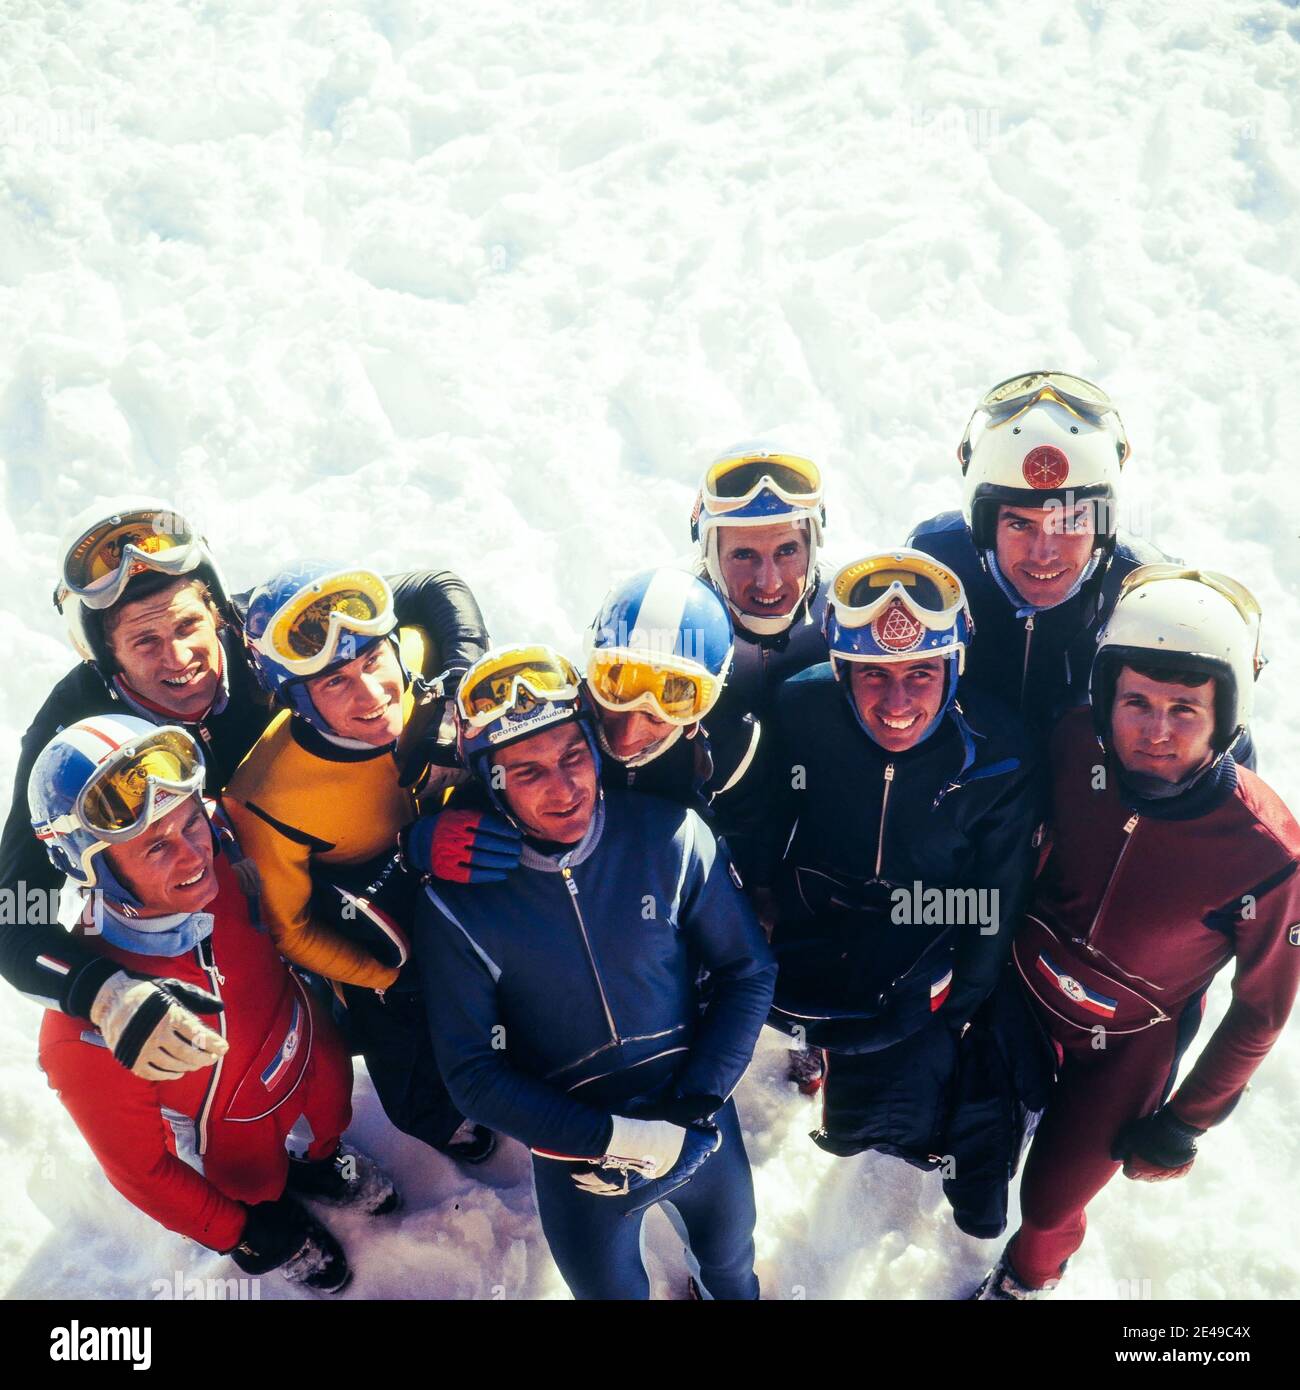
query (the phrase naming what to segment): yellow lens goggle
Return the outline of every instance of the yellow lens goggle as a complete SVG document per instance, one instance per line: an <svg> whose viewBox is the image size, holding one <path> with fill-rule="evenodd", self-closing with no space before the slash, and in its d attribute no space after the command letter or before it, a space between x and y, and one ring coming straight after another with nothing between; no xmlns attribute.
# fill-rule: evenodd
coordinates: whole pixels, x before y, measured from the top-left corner
<svg viewBox="0 0 1300 1390"><path fill-rule="evenodd" d="M195 548L200 540L186 520L170 512L142 508L105 518L80 537L66 555L56 601L60 604L72 595L92 610L106 608L117 602L131 577L148 569L179 575L195 567Z"/></svg>
<svg viewBox="0 0 1300 1390"><path fill-rule="evenodd" d="M576 700L580 693L580 677L570 662L550 647L540 644L500 649L488 653L471 667L460 684L456 699L458 713L465 724L477 730L506 713L526 713L534 707L555 701Z"/></svg>
<svg viewBox="0 0 1300 1390"><path fill-rule="evenodd" d="M85 828L99 838L113 844L135 838L157 819L175 809L180 802L203 789L205 768L198 747L189 734L178 726L162 726L137 742L122 749L93 773L79 793L68 826L55 824L53 830Z"/></svg>
<svg viewBox="0 0 1300 1390"><path fill-rule="evenodd" d="M396 622L391 591L385 579L373 572L359 569L343 571L320 580L291 597L272 617L263 633L251 642L255 648L299 678L319 673L333 661L343 629L364 636L383 636L392 630Z"/></svg>
<svg viewBox="0 0 1300 1390"><path fill-rule="evenodd" d="M594 650L588 659L586 684L594 699L612 712L624 713L645 709L670 723L686 725L704 718L716 703L722 688L722 682L694 665L669 658L652 660L643 653L619 648Z"/></svg>
<svg viewBox="0 0 1300 1390"><path fill-rule="evenodd" d="M833 579L832 594L837 621L844 627L856 628L868 625L893 601L899 601L918 622L933 630L949 629L966 605L964 592L958 578L945 567L919 552L891 552L874 555L844 566Z"/></svg>
<svg viewBox="0 0 1300 1390"><path fill-rule="evenodd" d="M774 453L737 456L719 460L709 467L703 486L703 502L706 509L715 516L745 507L766 487L788 505L803 508L814 508L822 505L823 485L819 468L811 461L794 455Z"/></svg>

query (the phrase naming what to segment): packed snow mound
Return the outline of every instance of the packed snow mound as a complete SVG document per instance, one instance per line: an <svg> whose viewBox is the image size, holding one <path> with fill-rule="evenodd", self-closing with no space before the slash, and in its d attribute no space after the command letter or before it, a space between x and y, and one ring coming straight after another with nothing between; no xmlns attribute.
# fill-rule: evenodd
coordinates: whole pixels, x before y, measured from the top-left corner
<svg viewBox="0 0 1300 1390"><path fill-rule="evenodd" d="M1101 380L1118 399L1133 445L1125 521L1171 551L1240 576L1262 599L1272 665L1261 682L1256 730L1262 773L1300 807L1299 646L1289 638L1300 573L1293 448L1300 416L1291 363L1300 358L1300 197L1293 149L1300 89L1300 14L1275 0L1144 0L1138 6L868 5L821 0L532 8L496 0L458 7L418 0L177 6L158 0L9 4L0 64L0 460L3 469L0 784L8 793L20 731L71 657L49 600L62 522L86 503L129 489L164 494L201 519L233 585L246 586L304 552L396 569L447 566L469 579L499 640L549 640L570 651L613 579L681 555L699 470L729 441L777 431L816 441L827 476L831 556L902 540L916 520L959 504L954 449L977 394L1012 372L1051 364ZM738 1095L756 1175L759 1269L767 1297L956 1298L972 1288L1001 1247L956 1233L934 1176L874 1155L836 1161L809 1143L818 1108L787 1084L781 1041L765 1037ZM1294 1027L1183 1183L1114 1183L1090 1209L1090 1235L1060 1296L1274 1297L1300 1292L1300 1067ZM5 1162L0 1284L11 1296L153 1296L237 1274L231 1263L150 1225L109 1188L33 1062L40 1010L8 992L0 1018L0 1156ZM406 1206L384 1219L325 1212L357 1267L349 1297L563 1297L533 1210L526 1154L511 1142L472 1176L390 1129L361 1074L352 1138L396 1172ZM658 1213L647 1222L647 1260L658 1297L684 1293L681 1246ZM1227 1006L1229 982L1218 982L1203 1037ZM306 1296L267 1277L260 1297Z"/></svg>

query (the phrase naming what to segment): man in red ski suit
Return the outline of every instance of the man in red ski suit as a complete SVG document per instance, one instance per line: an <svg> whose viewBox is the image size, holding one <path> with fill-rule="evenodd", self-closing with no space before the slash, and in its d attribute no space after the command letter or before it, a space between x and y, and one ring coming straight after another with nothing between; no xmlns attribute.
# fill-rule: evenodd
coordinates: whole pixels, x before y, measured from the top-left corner
<svg viewBox="0 0 1300 1390"><path fill-rule="evenodd" d="M94 1024L58 1011L47 1010L40 1033L39 1063L115 1188L157 1222L219 1252L229 1252L249 1274L275 1270L331 1293L347 1282L347 1262L335 1240L285 1191L370 1210L393 1209L397 1196L366 1159L342 1148L340 1138L351 1117L352 1061L326 1011L284 962L254 915L238 870L239 851L228 829L213 823L196 789L203 777L201 756L184 729L153 726L135 718L97 716L59 732L34 765L29 794L34 823L57 866L94 890L77 931L84 944L122 967ZM185 1027L185 1008L212 1018L225 1046L179 1076L177 1059L197 1045ZM308 1139L305 1159L290 1159L284 1143L301 1117ZM98 840L112 817L112 844Z"/></svg>
<svg viewBox="0 0 1300 1390"><path fill-rule="evenodd" d="M1247 720L1257 660L1257 623L1249 625L1250 595L1223 577L1152 565L1134 572L1100 641L1092 679L1093 711L1078 709L1064 717L1052 737L1052 840L1012 956L1021 981L1061 1060L1059 1079L1027 1158L1021 1189L1022 1225L1009 1244L982 1297L1021 1297L1054 1285L1084 1237L1086 1204L1118 1172L1147 1181L1183 1176L1192 1165L1198 1136L1229 1114L1288 1019L1300 979L1300 828L1278 796L1228 752ZM1197 1030L1211 979L1234 960L1233 1004L1171 1100L1179 1059Z"/></svg>

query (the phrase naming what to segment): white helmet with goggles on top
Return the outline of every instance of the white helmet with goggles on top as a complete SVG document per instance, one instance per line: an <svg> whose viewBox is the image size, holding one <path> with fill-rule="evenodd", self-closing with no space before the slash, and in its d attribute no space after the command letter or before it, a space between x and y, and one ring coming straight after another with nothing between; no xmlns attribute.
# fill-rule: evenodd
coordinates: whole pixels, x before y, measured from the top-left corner
<svg viewBox="0 0 1300 1390"><path fill-rule="evenodd" d="M1178 674L1186 672L1212 676L1216 682L1214 752L1222 757L1246 729L1252 714L1255 682L1266 661L1260 646L1261 610L1257 600L1242 584L1221 573L1164 563L1141 566L1126 576L1112 614L1100 632L1090 678L1090 695L1095 729L1104 746L1109 746L1114 695L1120 670L1126 665Z"/></svg>
<svg viewBox="0 0 1300 1390"><path fill-rule="evenodd" d="M1070 513L1080 502L1091 502L1097 553L1109 555L1114 546L1120 472L1131 451L1117 410L1103 389L1083 379L1059 372L1032 372L1000 382L983 397L969 421L957 453L965 481L964 512L976 549L982 556L995 551L999 505L1041 508L1055 504Z"/></svg>
<svg viewBox="0 0 1300 1390"><path fill-rule="evenodd" d="M706 573L727 602L737 624L758 636L773 636L790 629L815 583L818 552L826 522L821 471L810 459L766 441L748 441L723 452L710 464L696 500L690 528ZM800 592L790 613L769 617L743 612L729 591L721 567L718 532L721 527L760 527L786 524L802 524L807 532L808 561Z"/></svg>
<svg viewBox="0 0 1300 1390"><path fill-rule="evenodd" d="M67 624L72 643L84 660L94 663L106 677L116 670L104 633L104 612L125 598L144 597L176 579L190 576L204 581L217 605L231 617L230 603L221 575L203 536L171 503L154 497L130 496L87 507L68 524L61 550L60 576L52 600Z"/></svg>

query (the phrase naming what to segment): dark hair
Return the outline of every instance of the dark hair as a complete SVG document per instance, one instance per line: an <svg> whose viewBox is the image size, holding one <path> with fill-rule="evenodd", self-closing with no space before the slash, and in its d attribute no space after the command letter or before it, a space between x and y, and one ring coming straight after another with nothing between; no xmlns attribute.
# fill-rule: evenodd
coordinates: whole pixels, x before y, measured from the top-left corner
<svg viewBox="0 0 1300 1390"><path fill-rule="evenodd" d="M1204 670L1190 667L1170 667L1166 663L1158 661L1147 663L1131 659L1125 659L1122 665L1138 674L1161 683L1181 685L1196 688L1216 679L1213 674Z"/></svg>

